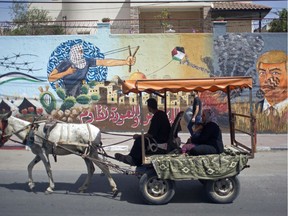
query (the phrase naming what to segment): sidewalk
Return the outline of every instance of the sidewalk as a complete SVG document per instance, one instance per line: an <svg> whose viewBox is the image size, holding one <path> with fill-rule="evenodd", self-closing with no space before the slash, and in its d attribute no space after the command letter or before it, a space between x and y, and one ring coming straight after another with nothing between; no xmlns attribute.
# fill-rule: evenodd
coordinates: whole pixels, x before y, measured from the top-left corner
<svg viewBox="0 0 288 216"><path fill-rule="evenodd" d="M117 132L113 133L107 134L102 133L102 138L103 146L107 146L104 151L111 152L129 152L133 144L133 140L132 137L133 133L121 133ZM256 146L257 151L266 151L283 150L287 150L287 134L257 134L257 148ZM19 143L13 142L9 140L1 149L14 149L14 150L18 149L22 150L26 148ZM251 142L251 138L247 135L243 134L236 135L236 140L243 144L249 146ZM230 134L226 133L223 133L223 139L224 145L230 145ZM189 133L179 133L179 137L180 137L182 142L186 142L189 136ZM17 138L13 137L14 140L18 140Z"/></svg>

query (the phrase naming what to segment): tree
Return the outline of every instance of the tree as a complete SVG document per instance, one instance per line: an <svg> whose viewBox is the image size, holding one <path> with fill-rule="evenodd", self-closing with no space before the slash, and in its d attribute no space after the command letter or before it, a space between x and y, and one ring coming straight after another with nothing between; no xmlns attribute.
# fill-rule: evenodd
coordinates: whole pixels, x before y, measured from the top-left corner
<svg viewBox="0 0 288 216"><path fill-rule="evenodd" d="M274 20L270 23L270 27L269 32L287 32L287 9L283 9L282 11L278 12L277 11L277 15L280 17L277 19L272 19Z"/></svg>
<svg viewBox="0 0 288 216"><path fill-rule="evenodd" d="M11 9L11 13L13 20L13 21L16 25L15 26L11 32L12 35L43 35L64 34L64 29L62 26L50 24L53 22L51 22L52 18L48 15L48 11L35 8L30 8L31 4L25 3L13 2Z"/></svg>
<svg viewBox="0 0 288 216"><path fill-rule="evenodd" d="M169 22L169 20L171 17L171 16L168 10L167 9L163 9L159 15L154 16L154 18L159 19L160 21L160 25L163 30L164 33L166 29L170 26L171 26Z"/></svg>

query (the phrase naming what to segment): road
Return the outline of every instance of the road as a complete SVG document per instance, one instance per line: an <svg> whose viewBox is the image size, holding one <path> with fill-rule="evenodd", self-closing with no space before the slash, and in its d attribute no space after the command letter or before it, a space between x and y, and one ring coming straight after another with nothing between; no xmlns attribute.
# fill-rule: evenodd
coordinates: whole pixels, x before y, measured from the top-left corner
<svg viewBox="0 0 288 216"><path fill-rule="evenodd" d="M130 216L158 215L173 216L178 215L189 216L193 215L204 216L208 215L219 216L227 215L240 216L269 216L273 215L282 216L287 216L287 151L276 151L258 152L255 158L249 161L250 168L244 170L240 173L239 178L241 186L241 191L239 196L232 204L216 204L210 203L204 195L203 190L203 186L197 181L186 181L176 182L176 193L171 202L166 205L160 206L146 205L143 201L140 193L138 189L138 180L136 176L113 173L113 176L121 192L117 197L113 199L110 193L110 189L106 178L101 175L98 169L93 177L93 183L89 188L88 193L82 194L76 193L77 189L81 184L86 174L86 169L84 163L81 158L73 155L62 157L58 157L58 163L52 162L52 167L56 186L54 194L46 195L44 192L47 186L47 177L42 164L36 165L34 172L34 179L36 183L35 193L29 191L27 184L27 174L26 167L33 157L31 152L23 150L0 150L0 215L7 216L40 216L60 215L62 216L97 215Z"/></svg>

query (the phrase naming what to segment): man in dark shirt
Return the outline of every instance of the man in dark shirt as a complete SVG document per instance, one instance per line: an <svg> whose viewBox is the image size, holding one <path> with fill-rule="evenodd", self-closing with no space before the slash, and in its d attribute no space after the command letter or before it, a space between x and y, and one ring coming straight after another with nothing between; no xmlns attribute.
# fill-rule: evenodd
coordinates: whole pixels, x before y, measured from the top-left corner
<svg viewBox="0 0 288 216"><path fill-rule="evenodd" d="M158 110L157 103L157 101L153 98L151 98L147 100L147 105L148 109L153 115L148 132L144 134L145 140L145 148L146 148L148 144L148 139L149 141L153 142L152 138L153 139L158 143L164 143L168 140L171 127L169 120L166 113L162 110ZM135 140L130 152L128 155L123 155L119 153L116 153L115 156L116 159L130 165L135 166L133 165L140 166L142 163L142 156L141 139L141 135L137 134L136 133L133 137Z"/></svg>
<svg viewBox="0 0 288 216"><path fill-rule="evenodd" d="M198 91L193 91L192 94L194 97L192 109L192 116L187 126L187 127L189 131L191 136L193 136L193 129L192 129L194 124L196 124L201 123L202 107L202 103L198 95Z"/></svg>

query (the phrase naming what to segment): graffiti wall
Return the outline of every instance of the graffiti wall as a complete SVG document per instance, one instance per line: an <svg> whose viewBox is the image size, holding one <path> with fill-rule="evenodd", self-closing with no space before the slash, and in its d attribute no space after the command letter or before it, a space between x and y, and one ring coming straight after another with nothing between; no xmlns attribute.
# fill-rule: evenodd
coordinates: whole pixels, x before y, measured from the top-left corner
<svg viewBox="0 0 288 216"><path fill-rule="evenodd" d="M104 130L111 131L135 131L139 130L140 115L138 97L132 94L128 95L121 94L121 81L128 79L171 79L231 76L252 76L254 81L253 100L255 104L255 112L258 116L259 120L260 131L283 132L287 130L287 43L285 34L227 34L223 35L201 34L147 34L125 35L110 35L108 26L101 28L96 35L32 36L18 36L0 37L0 113L12 111L15 116L30 120L36 116L43 119L52 118L67 122L92 123ZM193 98L189 93L167 94L169 104L167 113L171 123L180 110L184 110L190 105ZM227 109L221 95L203 92L200 97L205 105L214 105L220 113L224 113ZM248 95L244 92L233 92L233 101L237 109L241 103L246 110L250 110L241 99ZM152 115L147 112L144 125L148 126ZM158 99L159 107L163 108L162 100ZM276 129L274 122L281 122ZM144 100L150 96L144 95Z"/></svg>
<svg viewBox="0 0 288 216"><path fill-rule="evenodd" d="M253 97L255 112L257 119L258 132L274 132L276 133L287 132L287 112L288 108L287 91L287 35L283 34L273 34L269 33L259 34L235 34L231 33L214 37L214 67L211 73L215 76L249 76L253 77L253 89L254 87ZM239 92L233 95L237 101L243 95L243 92ZM234 104L237 109L242 109L238 102Z"/></svg>

